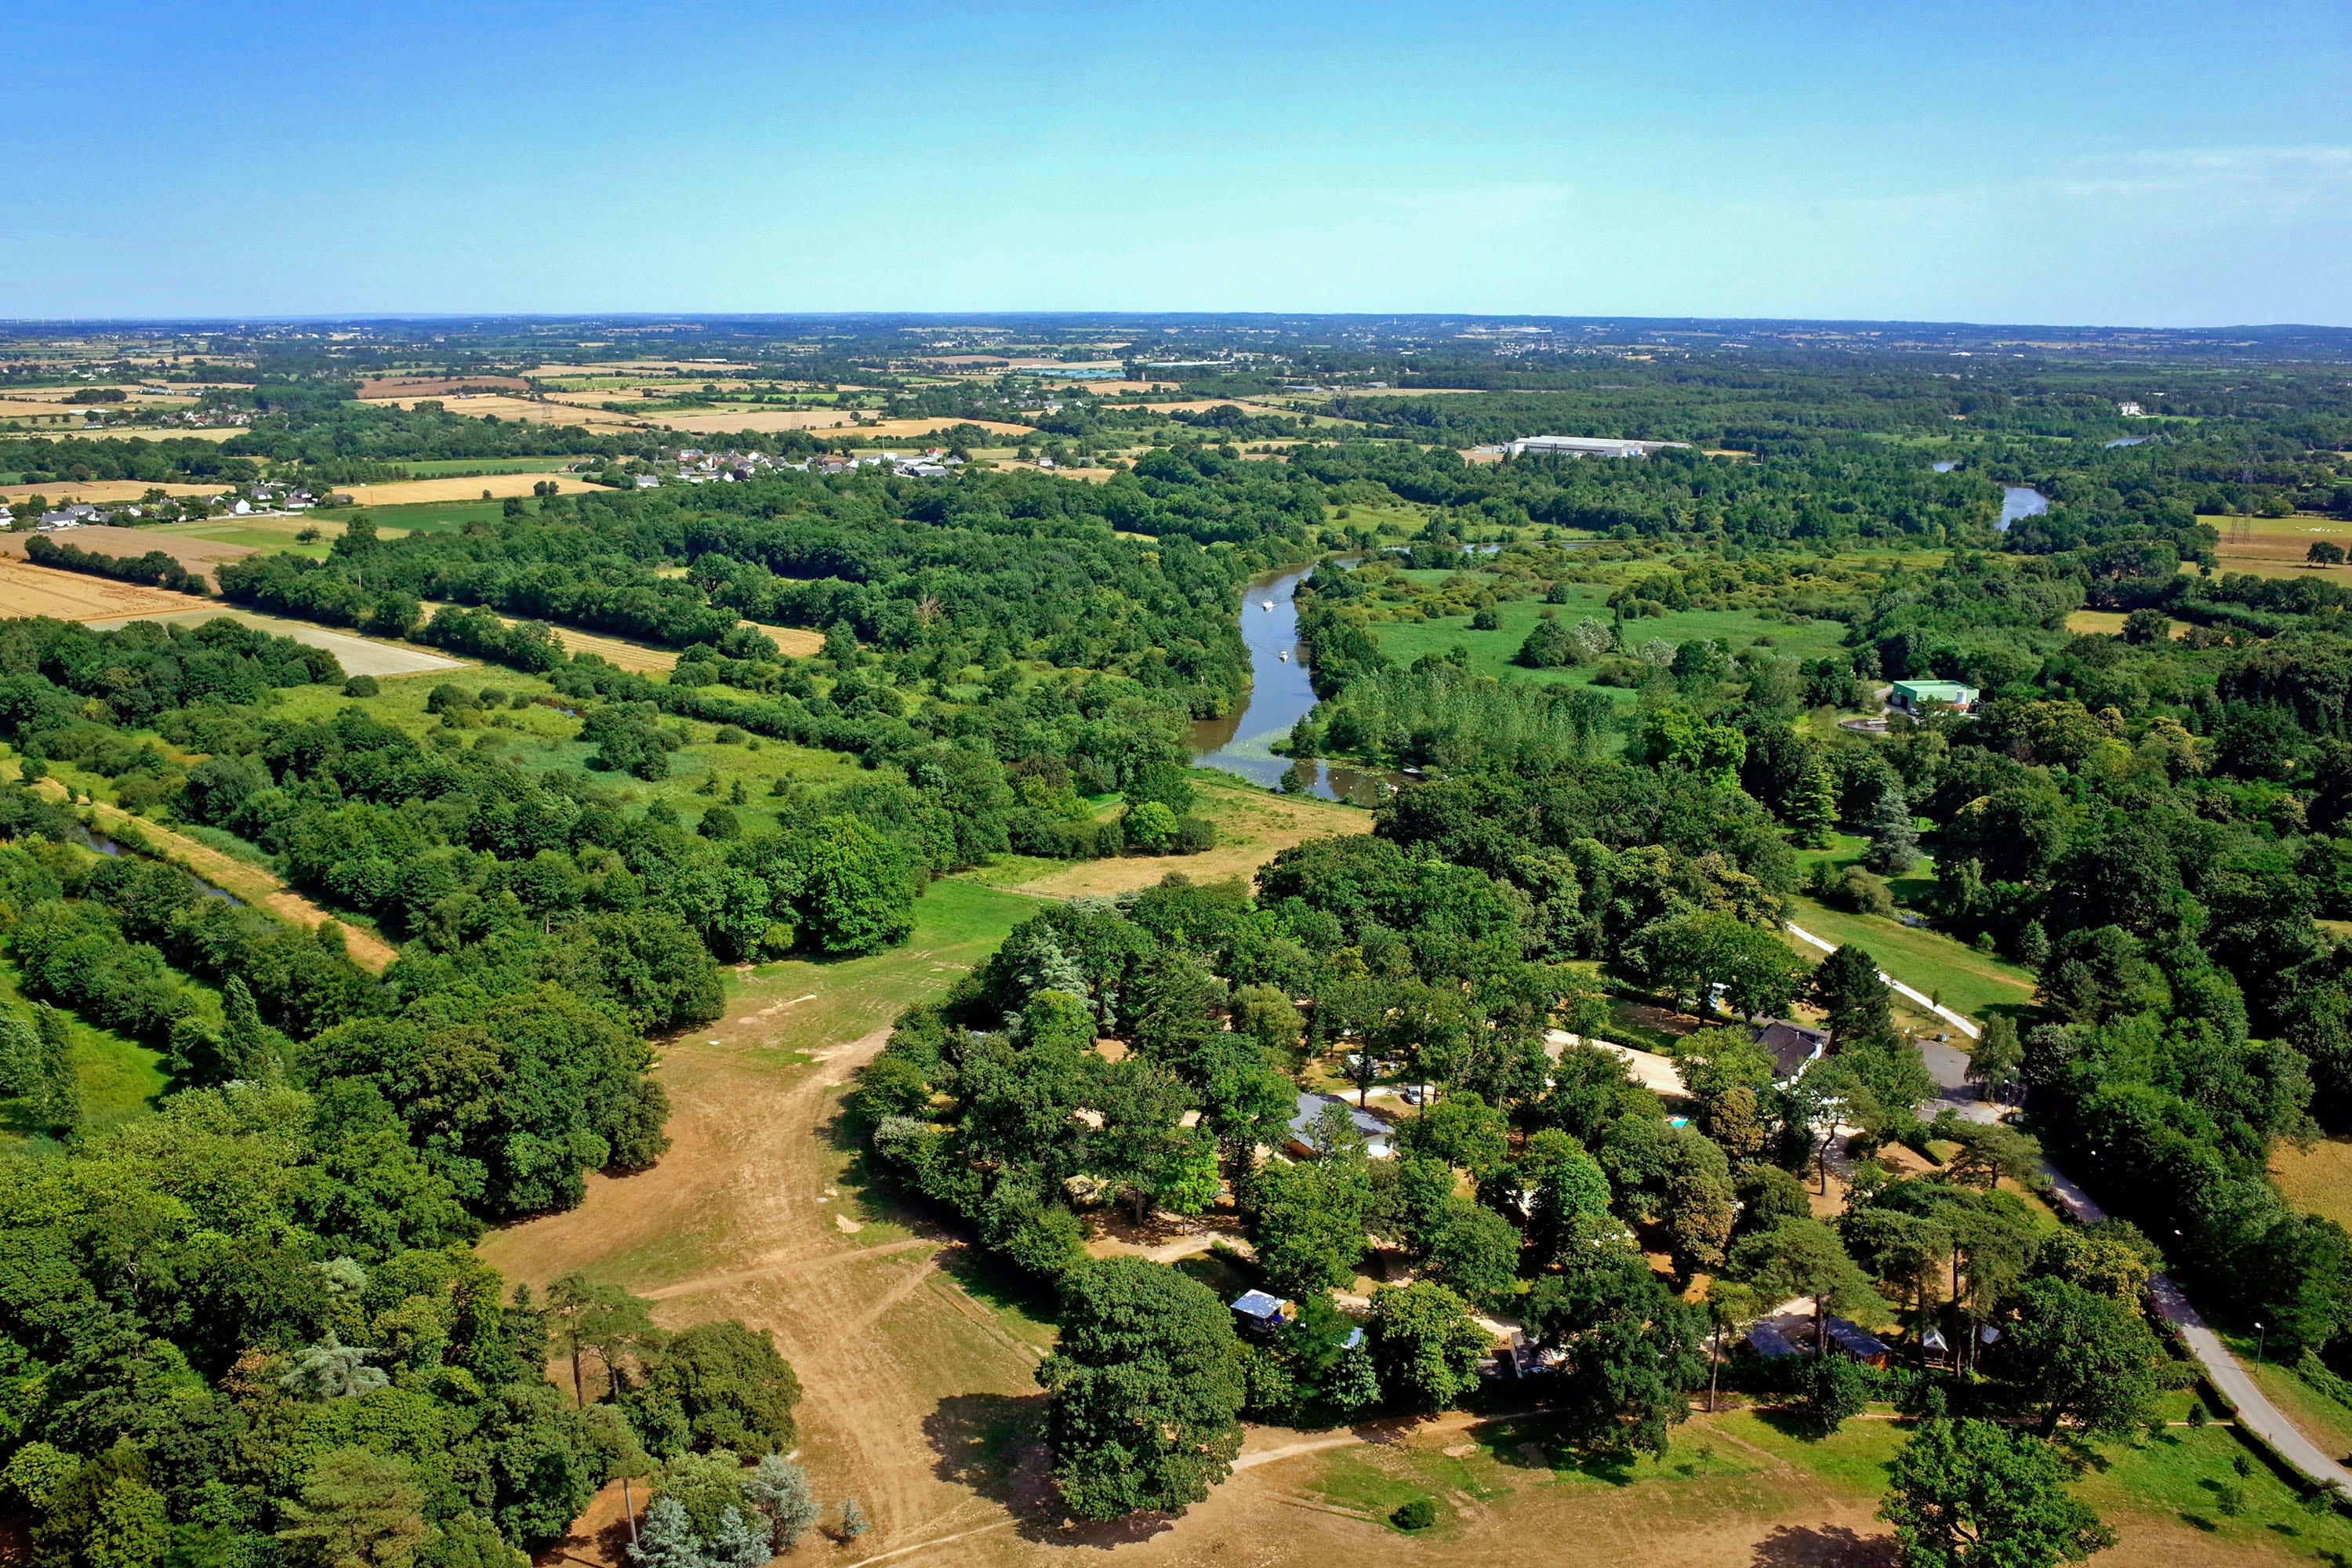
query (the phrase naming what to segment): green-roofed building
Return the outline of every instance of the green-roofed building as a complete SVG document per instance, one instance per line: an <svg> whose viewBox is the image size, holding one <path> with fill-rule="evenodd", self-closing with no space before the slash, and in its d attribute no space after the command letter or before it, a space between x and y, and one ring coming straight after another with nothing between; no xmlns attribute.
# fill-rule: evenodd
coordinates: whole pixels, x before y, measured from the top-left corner
<svg viewBox="0 0 2352 1568"><path fill-rule="evenodd" d="M1946 709L1964 712L1972 710L1979 697L1979 689L1965 683L1943 680L1902 680L1892 683L1889 705L1915 715L1924 711L1931 702Z"/></svg>

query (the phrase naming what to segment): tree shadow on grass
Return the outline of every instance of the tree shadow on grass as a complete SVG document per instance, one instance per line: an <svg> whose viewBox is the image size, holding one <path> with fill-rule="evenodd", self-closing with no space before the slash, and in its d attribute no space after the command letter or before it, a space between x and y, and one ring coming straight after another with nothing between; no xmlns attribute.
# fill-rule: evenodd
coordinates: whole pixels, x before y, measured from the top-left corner
<svg viewBox="0 0 2352 1568"><path fill-rule="evenodd" d="M969 1488L1008 1510L1023 1538L1042 1544L1108 1550L1146 1540L1171 1528L1174 1515L1148 1512L1105 1523L1073 1522L1064 1512L1051 1477L1051 1458L1045 1438L1045 1394L1016 1395L983 1393L952 1395L941 1400L923 1424L925 1436L937 1457L933 1471L941 1480Z"/></svg>
<svg viewBox="0 0 2352 1568"><path fill-rule="evenodd" d="M950 1237L951 1243L938 1255L937 1265L971 1299L992 1309L1014 1311L1035 1321L1049 1322L1056 1321L1059 1301L1052 1288L982 1247Z"/></svg>
<svg viewBox="0 0 2352 1568"><path fill-rule="evenodd" d="M1813 1527L1785 1525L1777 1528L1756 1545L1750 1568L1893 1568L1899 1559L1895 1542L1890 1536L1864 1536L1846 1526Z"/></svg>

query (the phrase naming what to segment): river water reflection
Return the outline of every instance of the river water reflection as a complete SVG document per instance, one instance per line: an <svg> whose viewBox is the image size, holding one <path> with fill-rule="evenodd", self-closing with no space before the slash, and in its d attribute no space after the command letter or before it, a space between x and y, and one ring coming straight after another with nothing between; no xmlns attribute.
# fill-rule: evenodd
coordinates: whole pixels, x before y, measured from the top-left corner
<svg viewBox="0 0 2352 1568"><path fill-rule="evenodd" d="M1227 771L1265 786L1276 785L1292 766L1290 759L1275 755L1271 746L1318 704L1309 681L1305 650L1298 642L1295 592L1312 567L1266 574L1252 581L1245 589L1237 623L1251 658L1252 686L1235 712L1223 719L1194 721L1191 738L1195 764ZM1319 798L1376 804L1387 785L1407 781L1402 773L1316 763L1312 793Z"/></svg>

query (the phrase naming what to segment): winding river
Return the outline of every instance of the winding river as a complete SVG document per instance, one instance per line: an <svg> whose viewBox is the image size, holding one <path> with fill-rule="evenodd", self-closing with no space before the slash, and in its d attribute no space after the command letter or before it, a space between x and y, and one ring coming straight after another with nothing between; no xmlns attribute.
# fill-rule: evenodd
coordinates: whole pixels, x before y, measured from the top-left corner
<svg viewBox="0 0 2352 1568"><path fill-rule="evenodd" d="M1236 710L1226 718L1194 721L1191 739L1195 764L1227 771L1265 786L1276 785L1293 764L1271 750L1317 704L1298 635L1296 588L1314 569L1307 567L1269 574L1252 580L1244 589L1237 623L1251 658L1252 686ZM1311 793L1320 798L1375 805L1387 783L1401 781L1403 775L1318 762Z"/></svg>

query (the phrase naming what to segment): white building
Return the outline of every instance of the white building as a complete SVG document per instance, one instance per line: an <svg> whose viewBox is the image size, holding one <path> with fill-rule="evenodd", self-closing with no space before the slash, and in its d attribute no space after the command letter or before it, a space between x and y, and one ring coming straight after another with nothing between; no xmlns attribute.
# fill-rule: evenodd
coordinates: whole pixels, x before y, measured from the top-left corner
<svg viewBox="0 0 2352 1568"><path fill-rule="evenodd" d="M1506 444L1503 449L1511 458L1525 455L1581 457L1643 458L1662 449L1689 447L1689 442L1647 441L1625 438L1539 436L1519 438Z"/></svg>

